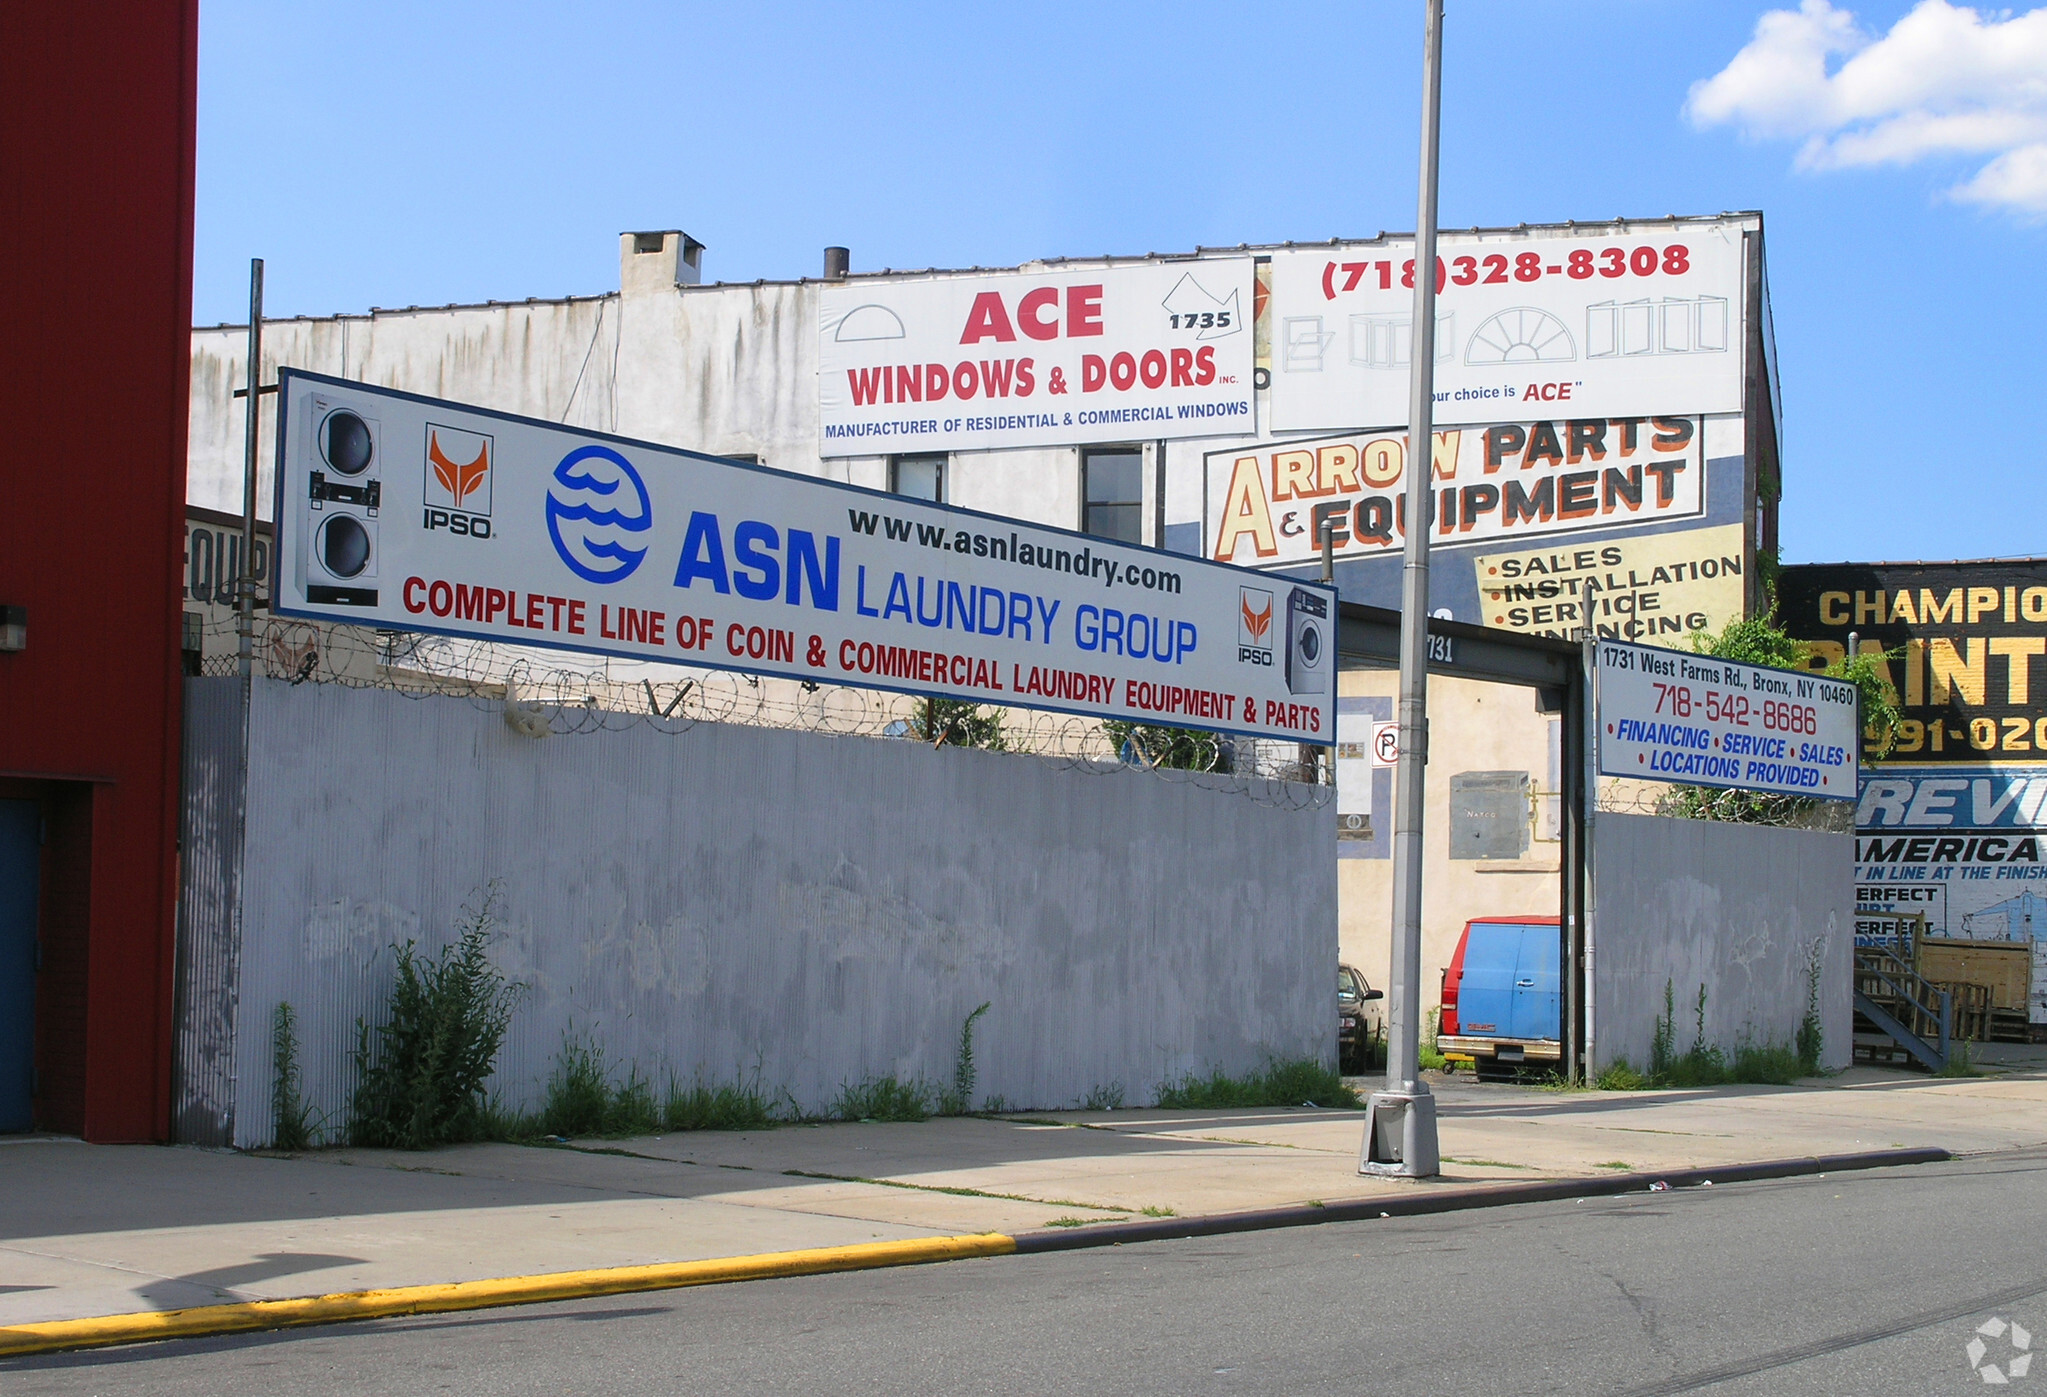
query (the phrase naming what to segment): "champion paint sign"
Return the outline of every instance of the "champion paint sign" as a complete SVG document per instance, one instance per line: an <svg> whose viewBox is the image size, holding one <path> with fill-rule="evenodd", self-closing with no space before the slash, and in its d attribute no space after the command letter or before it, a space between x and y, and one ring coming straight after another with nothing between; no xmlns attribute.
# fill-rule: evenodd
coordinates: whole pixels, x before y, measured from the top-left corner
<svg viewBox="0 0 2047 1397"><path fill-rule="evenodd" d="M1603 641L1596 646L1597 693L1595 741L1599 774L1838 800L1856 799L1856 690L1846 682L1657 648Z"/></svg>
<svg viewBox="0 0 2047 1397"><path fill-rule="evenodd" d="M826 286L820 296L819 354L820 454L828 457L1222 436L1253 433L1253 260L1239 257L1023 273L854 281Z"/></svg>
<svg viewBox="0 0 2047 1397"><path fill-rule="evenodd" d="M1438 235L1434 422L1442 425L1483 423L1553 413L1572 418L1607 418L1646 413L1738 412L1742 405L1745 227L1755 219L1740 217L1442 234ZM1414 248L1412 238L1278 250L1271 259L1271 431L1330 430L1406 421L1412 335Z"/></svg>
<svg viewBox="0 0 2047 1397"><path fill-rule="evenodd" d="M293 615L783 676L1326 744L1333 741L1336 600L1333 590L1059 530L296 371L280 372L277 611Z"/></svg>

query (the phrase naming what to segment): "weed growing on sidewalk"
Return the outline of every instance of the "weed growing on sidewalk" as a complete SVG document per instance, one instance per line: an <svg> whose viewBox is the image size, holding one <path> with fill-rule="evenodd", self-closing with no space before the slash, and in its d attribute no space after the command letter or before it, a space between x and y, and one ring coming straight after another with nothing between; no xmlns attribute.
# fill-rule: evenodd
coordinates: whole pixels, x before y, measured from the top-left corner
<svg viewBox="0 0 2047 1397"><path fill-rule="evenodd" d="M700 1077L686 1089L671 1075L663 1115L665 1127L670 1131L759 1129L775 1124L769 1103L758 1089L758 1079L730 1084L708 1085Z"/></svg>
<svg viewBox="0 0 2047 1397"><path fill-rule="evenodd" d="M412 940L394 948L398 965L386 1022L374 1029L358 1018L354 1062L358 1080L350 1108L349 1139L358 1146L422 1149L477 1138L486 1128L484 1086L491 1074L522 987L511 985L489 960L487 950L495 922L497 888L492 884L461 925L458 940L435 958L421 954Z"/></svg>
<svg viewBox="0 0 2047 1397"><path fill-rule="evenodd" d="M1286 1061L1268 1060L1264 1070L1234 1079L1217 1068L1205 1079L1191 1074L1178 1082L1161 1085L1157 1105L1166 1109L1221 1109L1247 1107L1302 1105L1359 1108L1363 1103L1336 1073L1311 1058Z"/></svg>
<svg viewBox="0 0 2047 1397"><path fill-rule="evenodd" d="M1648 1072L1638 1071L1624 1059L1617 1059L1600 1072L1595 1084L1605 1090L1679 1089L1738 1084L1788 1085L1816 1072L1820 1038L1817 1022L1817 975L1813 975L1809 992L1808 1023L1800 1024L1797 1047L1776 1043L1758 1044L1744 1037L1731 1054L1705 1041L1704 1028L1707 993L1702 983L1695 1003L1695 1040L1681 1056L1674 1053L1674 985L1666 980L1663 1011L1654 1023Z"/></svg>
<svg viewBox="0 0 2047 1397"><path fill-rule="evenodd" d="M869 1078L856 1084L843 1084L826 1118L842 1121L917 1122L929 1119L931 1101L934 1094L928 1083L915 1078L903 1082L892 1076Z"/></svg>
<svg viewBox="0 0 2047 1397"><path fill-rule="evenodd" d="M1819 1006L1820 984L1827 938L1823 935L1815 938L1807 944L1807 967L1808 990L1806 1008L1796 1033L1795 1048L1802 1076L1818 1075L1824 1041Z"/></svg>
<svg viewBox="0 0 2047 1397"><path fill-rule="evenodd" d="M1935 1075L1945 1078L1965 1078L1986 1076L1986 1072L1975 1062L1971 1045L1966 1040L1952 1042L1946 1065Z"/></svg>
<svg viewBox="0 0 2047 1397"><path fill-rule="evenodd" d="M1451 1071L1452 1065L1439 1049L1438 1040L1441 1009L1428 1010L1426 1031L1421 1037L1418 1047L1417 1066L1419 1070Z"/></svg>
<svg viewBox="0 0 2047 1397"><path fill-rule="evenodd" d="M1122 1109L1125 1101L1125 1089L1120 1081L1097 1085L1091 1089L1080 1105L1080 1109L1088 1111L1113 1111Z"/></svg>
<svg viewBox="0 0 2047 1397"><path fill-rule="evenodd" d="M273 1088L274 1150L299 1153L310 1146L313 1134L310 1108L303 1095L295 1011L288 1001L280 1001L273 1012L273 1048L274 1082Z"/></svg>
<svg viewBox="0 0 2047 1397"><path fill-rule="evenodd" d="M1611 1091L1634 1091L1651 1089L1654 1084L1651 1078L1633 1069L1624 1058L1610 1064L1599 1073L1595 1081L1597 1089Z"/></svg>
<svg viewBox="0 0 2047 1397"><path fill-rule="evenodd" d="M539 1133L569 1138L599 1136L619 1137L657 1133L662 1128L663 1113L655 1101L651 1085L634 1066L628 1069L625 1079L614 1084L604 1055L592 1036L578 1039L565 1034L546 1085L543 1103L534 1123Z"/></svg>
<svg viewBox="0 0 2047 1397"><path fill-rule="evenodd" d="M973 1032L976 1021L990 1009L992 1003L984 1002L965 1017L962 1024L951 1089L939 1095L937 1113L943 1115L961 1115L972 1111L976 1073L973 1052Z"/></svg>
<svg viewBox="0 0 2047 1397"><path fill-rule="evenodd" d="M1779 1044L1758 1044L1744 1041L1737 1046L1725 1080L1731 1083L1789 1085L1808 1075L1799 1050Z"/></svg>

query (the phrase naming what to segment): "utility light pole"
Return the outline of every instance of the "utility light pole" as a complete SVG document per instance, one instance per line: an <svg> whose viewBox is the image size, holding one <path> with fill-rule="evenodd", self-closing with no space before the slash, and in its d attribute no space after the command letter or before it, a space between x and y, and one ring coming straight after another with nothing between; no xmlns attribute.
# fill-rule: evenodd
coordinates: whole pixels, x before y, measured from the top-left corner
<svg viewBox="0 0 2047 1397"><path fill-rule="evenodd" d="M1433 367L1435 359L1436 236L1440 98L1442 1L1425 0L1425 54L1411 352L1411 389L1405 491L1406 525L1403 574L1398 713L1399 732L1393 836L1393 935L1389 1009L1387 1088L1370 1096L1359 1172L1428 1178L1440 1172L1435 1099L1418 1075L1424 839L1430 532L1433 522Z"/></svg>
<svg viewBox="0 0 2047 1397"><path fill-rule="evenodd" d="M263 304L263 261L259 258L251 261L246 393L243 518L242 523L241 563L237 585L237 643L239 675L246 681L253 673L254 606L256 591L254 560L257 509L258 451L261 390L261 343Z"/></svg>

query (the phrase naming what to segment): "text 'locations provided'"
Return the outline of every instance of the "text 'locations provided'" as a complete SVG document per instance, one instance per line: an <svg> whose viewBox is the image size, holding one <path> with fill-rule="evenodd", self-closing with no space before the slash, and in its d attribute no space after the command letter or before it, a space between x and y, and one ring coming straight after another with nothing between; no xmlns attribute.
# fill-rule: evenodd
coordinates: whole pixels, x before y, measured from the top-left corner
<svg viewBox="0 0 2047 1397"><path fill-rule="evenodd" d="M1595 743L1601 775L1843 800L1856 798L1856 694L1847 682L1650 647L1602 641L1596 648L1598 679Z"/></svg>

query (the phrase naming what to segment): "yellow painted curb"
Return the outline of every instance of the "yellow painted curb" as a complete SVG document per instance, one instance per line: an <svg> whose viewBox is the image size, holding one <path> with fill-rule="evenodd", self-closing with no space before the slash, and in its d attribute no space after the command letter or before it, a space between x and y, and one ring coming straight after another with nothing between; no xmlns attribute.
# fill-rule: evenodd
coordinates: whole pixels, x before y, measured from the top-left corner
<svg viewBox="0 0 2047 1397"><path fill-rule="evenodd" d="M197 1337L353 1320L446 1312L696 1286L1002 1255L1016 1251L1016 1241L1006 1234L990 1233L902 1240L675 1263L597 1269L250 1302L0 1327L0 1357L186 1337Z"/></svg>

